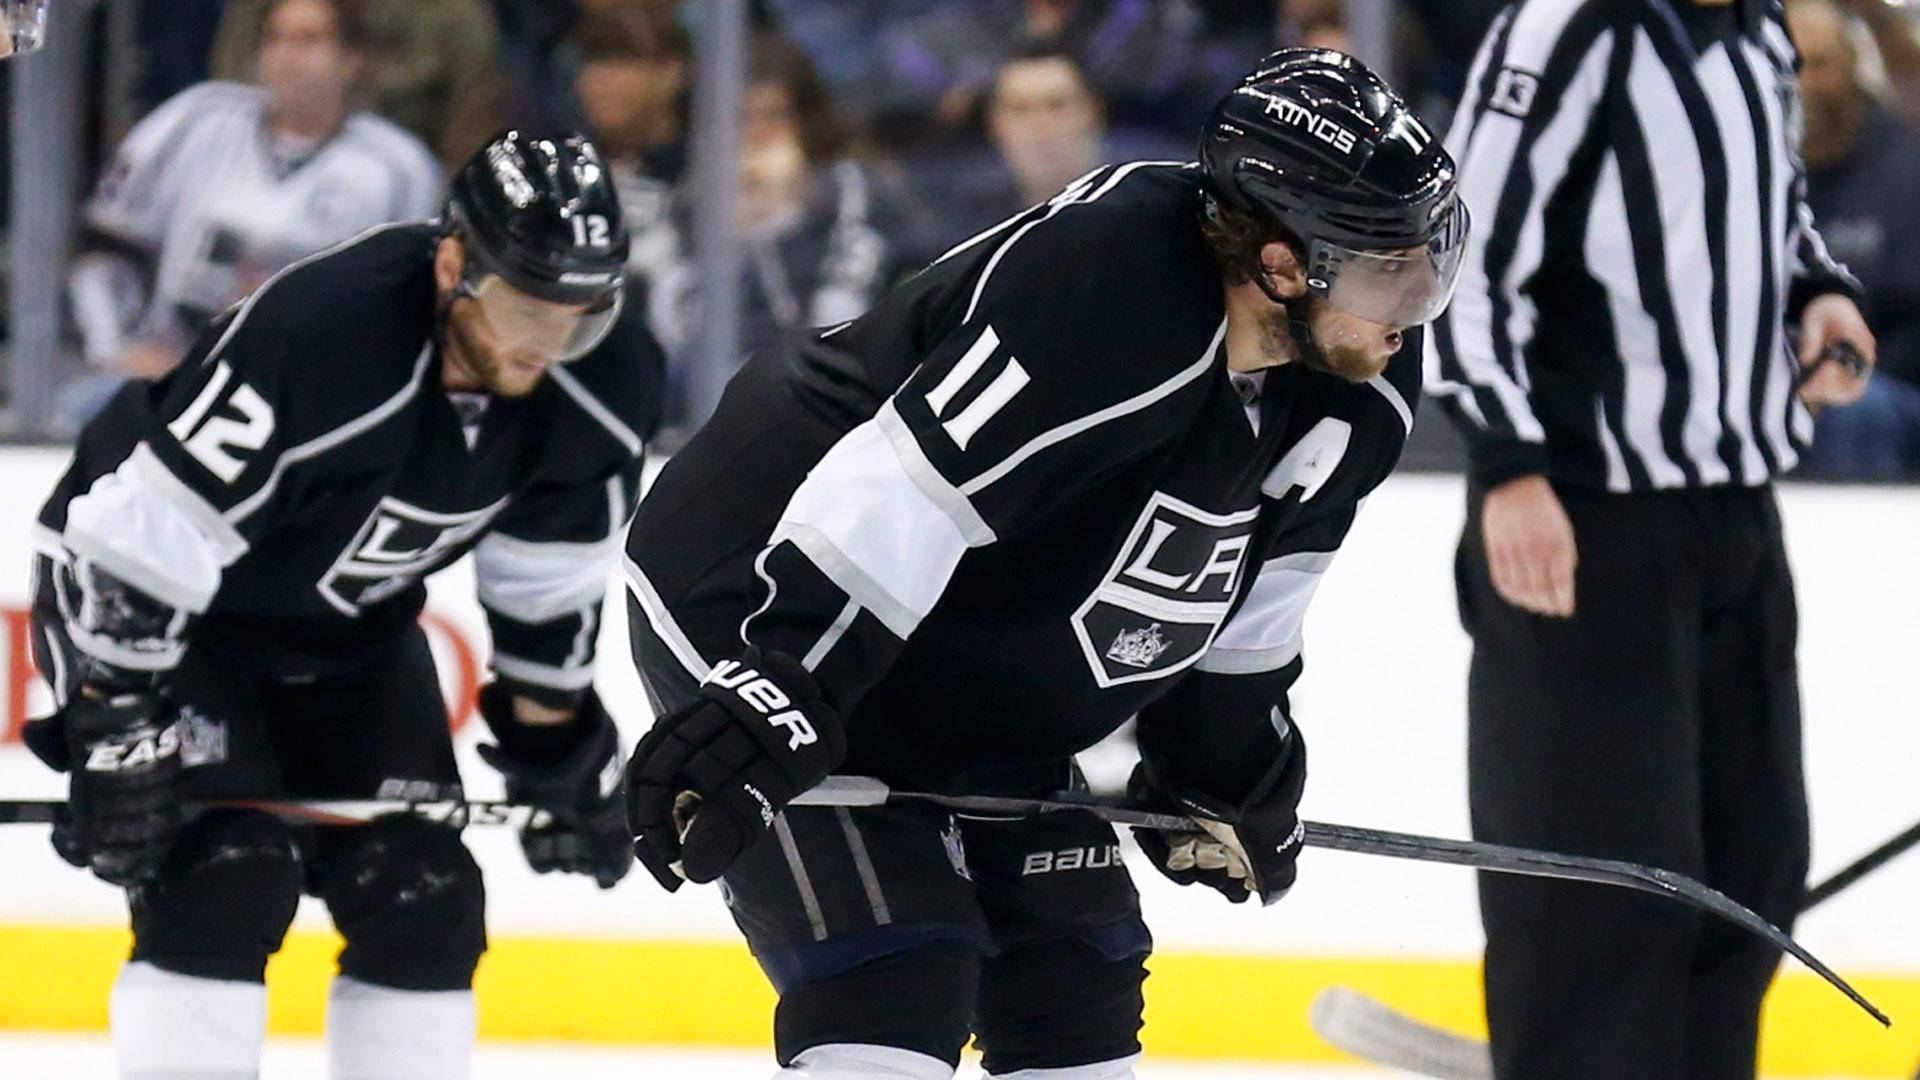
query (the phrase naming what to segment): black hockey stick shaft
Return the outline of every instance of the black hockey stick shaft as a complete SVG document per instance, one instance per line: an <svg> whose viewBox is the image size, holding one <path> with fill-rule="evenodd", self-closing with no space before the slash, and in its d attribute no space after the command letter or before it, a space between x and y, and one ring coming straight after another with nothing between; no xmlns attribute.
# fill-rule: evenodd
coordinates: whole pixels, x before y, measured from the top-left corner
<svg viewBox="0 0 1920 1080"><path fill-rule="evenodd" d="M1835 972L1787 934L1738 902L1682 874L1632 863L1498 845L1308 821L1303 822L1306 846L1395 858L1465 866L1487 871L1605 884L1672 898L1742 926L1800 960L1884 1026L1892 1026L1889 1018ZM1192 819L1131 802L1104 799L1080 793L1063 793L1045 800L893 791L878 781L856 777L829 777L826 782L796 799L796 804L861 806L896 801L929 802L959 811L1024 816L1074 809L1085 810L1112 823L1174 831L1198 829Z"/></svg>
<svg viewBox="0 0 1920 1080"><path fill-rule="evenodd" d="M1803 912L1821 903L1911 849L1920 844L1920 822L1912 826L1808 890L1801 908Z"/></svg>
<svg viewBox="0 0 1920 1080"><path fill-rule="evenodd" d="M1608 884L1672 898L1738 924L1801 960L1882 1024L1892 1026L1887 1016L1831 969L1778 928L1730 898L1681 874L1626 862L1308 821L1303 823L1306 846L1403 859L1465 866L1488 871ZM1111 823L1171 831L1187 831L1199 828L1189 816L1167 813L1145 805L1065 791L1047 799L947 795L895 790L876 779L835 775L792 800L794 805L871 807L892 802L922 802L982 815L1029 816L1068 810L1087 811ZM244 805L312 823L344 825L363 823L383 814L407 813L455 824L520 826L537 822L540 812L529 806L487 801L321 800L259 800L221 805ZM64 804L56 801L0 801L0 823L51 823Z"/></svg>

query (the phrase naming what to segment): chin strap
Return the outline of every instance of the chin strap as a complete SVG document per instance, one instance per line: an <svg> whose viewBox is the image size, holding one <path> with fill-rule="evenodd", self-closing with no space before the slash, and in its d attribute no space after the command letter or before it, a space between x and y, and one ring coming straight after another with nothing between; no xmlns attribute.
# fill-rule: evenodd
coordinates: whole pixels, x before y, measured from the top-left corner
<svg viewBox="0 0 1920 1080"><path fill-rule="evenodd" d="M1270 301L1287 309L1289 329L1298 353L1298 359L1310 369L1325 372L1330 370L1328 363L1313 337L1310 324L1305 316L1305 309L1310 301L1305 297L1295 299L1283 296L1275 289L1266 273L1258 273L1253 276L1253 280Z"/></svg>

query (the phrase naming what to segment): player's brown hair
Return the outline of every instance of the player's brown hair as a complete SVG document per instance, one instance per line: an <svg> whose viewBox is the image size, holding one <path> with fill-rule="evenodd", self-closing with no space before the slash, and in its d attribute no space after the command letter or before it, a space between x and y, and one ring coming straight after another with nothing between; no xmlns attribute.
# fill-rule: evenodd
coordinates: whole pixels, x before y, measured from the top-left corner
<svg viewBox="0 0 1920 1080"><path fill-rule="evenodd" d="M1242 284L1253 281L1264 270L1261 258L1262 249L1269 243L1282 242L1291 247L1300 263L1305 266L1307 254L1304 242L1290 230L1265 216L1231 207L1213 195L1205 196L1200 218L1202 236L1210 253L1229 284Z"/></svg>

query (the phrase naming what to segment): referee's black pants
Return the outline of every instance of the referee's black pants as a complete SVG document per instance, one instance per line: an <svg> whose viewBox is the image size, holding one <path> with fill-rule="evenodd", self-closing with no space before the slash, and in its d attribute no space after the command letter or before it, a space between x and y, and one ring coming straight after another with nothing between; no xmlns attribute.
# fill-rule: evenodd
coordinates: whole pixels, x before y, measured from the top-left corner
<svg viewBox="0 0 1920 1080"><path fill-rule="evenodd" d="M1530 615L1505 603L1492 588L1479 526L1481 494L1473 491L1456 569L1461 616L1474 642L1468 689L1470 792L1474 836L1481 840L1643 862L1697 877L1789 929L1804 888L1809 852L1795 653L1797 612L1774 492L1765 486L1622 495L1561 490L1577 545L1576 615L1565 620ZM1501 1080L1747 1080L1755 1076L1759 1010L1780 955L1746 931L1676 903L1603 886L1483 873L1479 893L1486 935L1485 982L1495 1076Z"/></svg>

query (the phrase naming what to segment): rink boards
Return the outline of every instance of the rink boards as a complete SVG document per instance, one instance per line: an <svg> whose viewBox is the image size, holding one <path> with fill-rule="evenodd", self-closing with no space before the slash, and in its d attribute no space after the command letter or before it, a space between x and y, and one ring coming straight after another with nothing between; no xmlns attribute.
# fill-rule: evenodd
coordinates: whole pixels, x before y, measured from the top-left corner
<svg viewBox="0 0 1920 1080"><path fill-rule="evenodd" d="M1320 988L1338 983L1367 989L1426 1018L1468 1031L1479 1027L1477 952L1480 941L1471 874L1462 871L1314 851L1303 858L1300 886L1277 908L1230 907L1209 891L1176 889L1144 869L1137 875L1156 942L1146 1039L1152 1054L1302 1062L1339 1060L1305 1028L1306 1004ZM1392 480L1369 502L1314 605L1297 711L1315 756L1304 812L1316 819L1465 836L1464 639L1452 612L1451 557L1462 509L1457 478L1408 476ZM664 895L640 874L604 894L585 881L531 876L509 834L468 833L488 876L493 946L479 977L483 1033L493 1037L754 1046L768 1043L771 997L712 888ZM1920 818L1920 726L1914 684L1920 677L1920 490L1787 487L1782 496L1799 587L1816 878ZM1858 884L1801 923L1800 938L1906 1024L1885 1035L1812 976L1791 968L1771 1000L1765 1061L1772 1075L1907 1076L1920 1056L1920 852ZM105 989L125 948L118 895L55 859L38 828L0 831L0 1029L91 1029L105 1024ZM7 727L40 706L40 688L21 677L28 521L65 457L57 451L0 450L0 490L10 511L0 528L0 583ZM271 977L276 1031L315 1032L334 947L322 913L308 905ZM485 656L484 630L464 566L434 582L431 627L450 704L467 704ZM647 713L626 657L623 602L608 607L600 688L631 740ZM0 743L0 791L10 796L57 794L61 785L14 743ZM497 782L471 752L478 725L462 725L458 739L471 792L497 795Z"/></svg>

